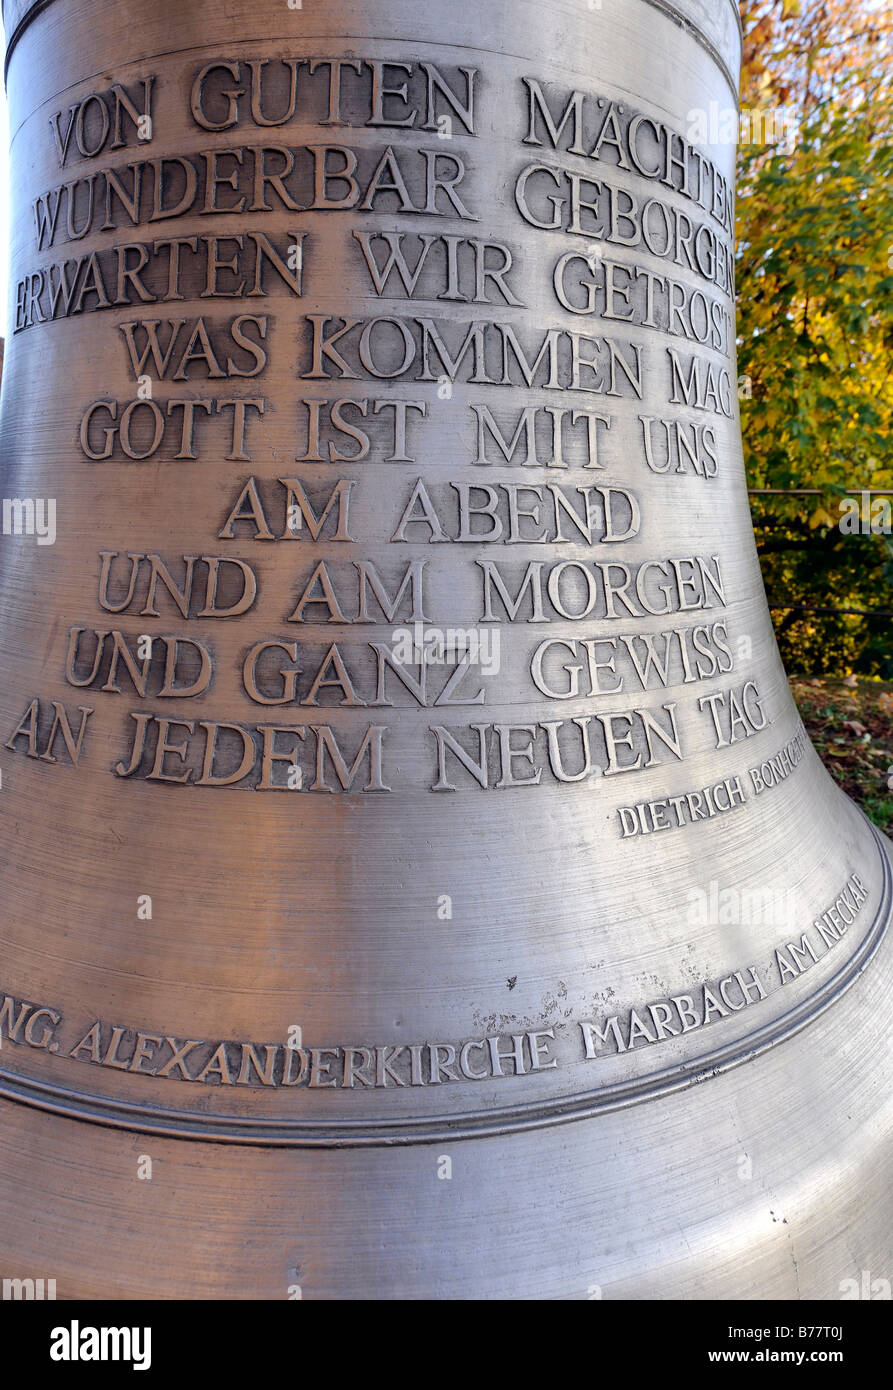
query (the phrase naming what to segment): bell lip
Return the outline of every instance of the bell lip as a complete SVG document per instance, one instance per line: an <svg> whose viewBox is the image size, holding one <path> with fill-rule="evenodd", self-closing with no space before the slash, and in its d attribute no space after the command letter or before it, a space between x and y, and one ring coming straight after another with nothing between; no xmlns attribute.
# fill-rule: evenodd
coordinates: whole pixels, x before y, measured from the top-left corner
<svg viewBox="0 0 893 1390"><path fill-rule="evenodd" d="M636 1080L620 1082L578 1095L489 1110L478 1114L404 1117L376 1122L367 1118L334 1122L192 1113L77 1091L0 1069L0 1097L67 1118L115 1129L154 1134L173 1139L265 1148L328 1149L394 1147L496 1137L586 1120L690 1088L751 1061L801 1032L848 992L872 961L893 922L893 849L865 814L882 864L882 898L872 923L852 956L817 991L757 1031L690 1060Z"/></svg>

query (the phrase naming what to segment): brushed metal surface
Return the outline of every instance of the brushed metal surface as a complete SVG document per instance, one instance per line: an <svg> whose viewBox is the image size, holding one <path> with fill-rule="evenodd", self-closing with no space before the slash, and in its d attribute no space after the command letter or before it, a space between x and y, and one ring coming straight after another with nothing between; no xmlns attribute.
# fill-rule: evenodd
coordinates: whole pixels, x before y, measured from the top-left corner
<svg viewBox="0 0 893 1390"><path fill-rule="evenodd" d="M735 146L694 143L695 117L731 110L742 36L732 0L572 0L419 6L404 0L129 5L5 3L13 172L10 323L0 414L4 499L54 499L56 537L0 536L2 794L0 1262L4 1276L56 1277L59 1296L310 1298L840 1298L842 1280L889 1276L891 849L833 784L805 737L775 646L751 532L737 414L730 224ZM428 637L458 628L483 645L469 669L393 656L417 620ZM218 608L236 605L246 575L258 591L243 613L218 617L205 590L216 572ZM401 234L405 274L384 267ZM138 360L154 322L160 357ZM145 723L146 754L128 767Z"/></svg>

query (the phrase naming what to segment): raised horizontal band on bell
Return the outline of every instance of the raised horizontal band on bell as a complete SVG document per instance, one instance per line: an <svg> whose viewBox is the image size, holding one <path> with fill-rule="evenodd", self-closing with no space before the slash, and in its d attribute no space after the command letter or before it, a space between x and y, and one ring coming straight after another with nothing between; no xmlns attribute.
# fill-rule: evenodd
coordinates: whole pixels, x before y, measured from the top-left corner
<svg viewBox="0 0 893 1390"><path fill-rule="evenodd" d="M711 40L687 19L670 0L645 0L643 1L665 15L694 39L711 57L720 69L730 88L736 109L740 102L738 85L728 64ZM738 32L743 37L742 23L736 4L731 0L731 5L735 18Z"/></svg>
<svg viewBox="0 0 893 1390"><path fill-rule="evenodd" d="M728 64L710 39L705 35L669 0L642 0L664 14L693 38L715 61L725 77L733 95L734 102L737 108L739 101L738 86ZM53 4L54 0L34 0L30 6L26 6L7 43L4 64L4 81L8 80L11 57L19 41L34 19ZM743 38L742 22L735 0L727 0L734 16L738 34Z"/></svg>
<svg viewBox="0 0 893 1390"><path fill-rule="evenodd" d="M621 1082L585 1094L493 1110L477 1115L440 1116L398 1119L376 1122L365 1119L336 1122L188 1113L127 1102L57 1086L0 1070L0 1096L74 1120L178 1139L268 1147L319 1148L384 1147L490 1137L568 1123L619 1110L687 1088L733 1069L799 1033L853 986L874 955L884 936L893 903L893 868L878 830L870 825L882 868L882 896L875 919L856 951L819 991L756 1032L716 1050L636 1081Z"/></svg>

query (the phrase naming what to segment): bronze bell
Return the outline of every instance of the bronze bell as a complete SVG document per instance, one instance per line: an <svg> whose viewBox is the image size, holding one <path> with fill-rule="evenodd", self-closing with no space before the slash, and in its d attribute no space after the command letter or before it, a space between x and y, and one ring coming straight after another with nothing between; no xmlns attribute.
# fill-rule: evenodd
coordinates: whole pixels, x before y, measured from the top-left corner
<svg viewBox="0 0 893 1390"><path fill-rule="evenodd" d="M889 1276L891 848L834 785L805 737L778 658L752 538L740 445L735 358L733 219L735 148L710 113L734 113L742 33L732 0L316 1L312 4L5 0L14 200L9 339L2 394L2 1051L0 1055L0 1274L54 1282L58 1298L820 1298Z"/></svg>

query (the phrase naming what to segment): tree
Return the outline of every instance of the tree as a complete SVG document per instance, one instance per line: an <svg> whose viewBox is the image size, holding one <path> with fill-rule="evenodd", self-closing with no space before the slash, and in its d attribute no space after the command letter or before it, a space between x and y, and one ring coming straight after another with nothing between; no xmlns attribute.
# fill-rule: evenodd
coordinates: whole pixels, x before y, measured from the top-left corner
<svg viewBox="0 0 893 1390"><path fill-rule="evenodd" d="M893 536L841 532L841 502L848 490L893 487L893 445L889 430L893 398L893 75L890 12L868 0L740 0L745 33L741 108L767 114L783 108L792 137L775 146L743 142L739 147L738 249L739 371L750 382L750 398L742 400L742 433L750 488L818 490L819 496L754 496L754 521L770 602L837 608L893 610ZM802 613L792 608L777 614L777 631L788 666L815 671L851 669L893 676L889 620ZM882 520L877 507L864 515L866 526Z"/></svg>

